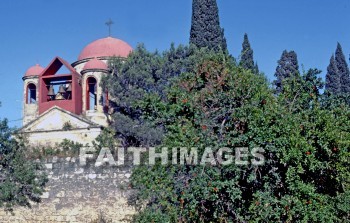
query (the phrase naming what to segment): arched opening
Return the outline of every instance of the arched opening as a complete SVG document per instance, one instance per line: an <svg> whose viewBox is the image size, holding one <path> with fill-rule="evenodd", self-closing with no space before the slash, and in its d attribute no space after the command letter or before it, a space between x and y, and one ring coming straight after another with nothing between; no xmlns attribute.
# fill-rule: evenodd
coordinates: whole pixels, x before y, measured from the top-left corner
<svg viewBox="0 0 350 223"><path fill-rule="evenodd" d="M97 82L95 78L94 77L90 77L87 79L86 86L86 110L96 110L97 108Z"/></svg>
<svg viewBox="0 0 350 223"><path fill-rule="evenodd" d="M31 83L27 85L26 98L26 103L29 104L35 104L37 103L36 96L36 85L32 83Z"/></svg>

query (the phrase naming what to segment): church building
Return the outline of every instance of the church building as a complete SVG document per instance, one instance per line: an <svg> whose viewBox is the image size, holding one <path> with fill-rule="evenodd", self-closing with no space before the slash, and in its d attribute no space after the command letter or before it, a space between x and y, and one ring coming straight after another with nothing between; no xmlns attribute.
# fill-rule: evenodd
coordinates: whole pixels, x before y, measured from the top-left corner
<svg viewBox="0 0 350 223"><path fill-rule="evenodd" d="M111 37L106 37L92 42L83 49L75 62L70 63L59 57L55 57L45 68L37 64L29 68L25 73L23 77L23 126L18 132L25 136L31 145L35 146L40 145L54 145L65 139L71 140L83 144L91 143L101 132L103 128L109 125L108 113L109 107L108 96L108 92L103 90L100 86L102 77L110 74L108 67L108 60L113 57L127 58L133 48L127 43L119 39Z"/></svg>

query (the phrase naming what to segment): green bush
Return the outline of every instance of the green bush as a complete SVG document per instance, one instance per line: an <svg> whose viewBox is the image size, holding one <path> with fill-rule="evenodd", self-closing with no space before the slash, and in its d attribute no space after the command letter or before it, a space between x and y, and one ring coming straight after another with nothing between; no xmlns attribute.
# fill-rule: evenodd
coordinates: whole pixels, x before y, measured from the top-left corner
<svg viewBox="0 0 350 223"><path fill-rule="evenodd" d="M10 210L17 205L26 206L30 206L30 201L35 202L39 202L45 185L47 181L47 177L40 163L37 163L27 158L27 150L19 135L17 141L13 137L13 131L8 127L6 119L0 121L0 207Z"/></svg>
<svg viewBox="0 0 350 223"><path fill-rule="evenodd" d="M138 197L141 203L146 205L135 218L135 222L349 222L350 216L349 183L350 177L349 153L350 139L350 108L345 104L332 109L322 106L319 90L323 83L317 78L318 70L310 70L304 74L285 80L283 92L276 96L264 77L238 67L223 54L215 54L198 61L197 69L193 72L183 74L173 87L169 88L166 102L151 95L140 107L145 108L152 108L153 112L149 118L164 123L167 132L161 146L172 148L187 147L198 147L200 158L205 147L210 147L216 150L223 147L233 148L240 147L248 147L250 151L255 147L262 147L265 151L265 164L261 166L216 165L194 166L167 165L141 166L135 169L132 176L132 186L139 191Z"/></svg>

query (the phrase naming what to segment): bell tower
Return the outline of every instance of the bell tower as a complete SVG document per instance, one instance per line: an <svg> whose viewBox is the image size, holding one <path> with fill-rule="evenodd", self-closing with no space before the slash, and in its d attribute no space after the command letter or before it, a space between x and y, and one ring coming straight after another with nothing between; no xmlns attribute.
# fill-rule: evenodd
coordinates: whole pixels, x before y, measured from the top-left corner
<svg viewBox="0 0 350 223"><path fill-rule="evenodd" d="M90 120L103 126L108 126L108 122L106 114L105 115L108 105L108 92L104 92L100 84L103 76L108 75L108 68L106 62L104 62L95 57L86 63L82 69L81 73L83 76L82 81L83 79L83 94L82 92L83 100L83 112L86 118Z"/></svg>
<svg viewBox="0 0 350 223"><path fill-rule="evenodd" d="M38 109L39 87L39 77L42 72L45 69L38 64L36 64L36 65L29 68L25 73L24 77L22 78L24 82L23 89L23 126L25 125L31 121L37 118L39 114Z"/></svg>
<svg viewBox="0 0 350 223"><path fill-rule="evenodd" d="M77 115L81 115L82 111L82 90L81 75L77 73L73 67L68 63L60 57L56 57L39 76L39 83L40 87L39 92L38 109L40 115L47 111L51 108L56 106L73 113ZM61 67L66 69L63 74L60 71Z"/></svg>

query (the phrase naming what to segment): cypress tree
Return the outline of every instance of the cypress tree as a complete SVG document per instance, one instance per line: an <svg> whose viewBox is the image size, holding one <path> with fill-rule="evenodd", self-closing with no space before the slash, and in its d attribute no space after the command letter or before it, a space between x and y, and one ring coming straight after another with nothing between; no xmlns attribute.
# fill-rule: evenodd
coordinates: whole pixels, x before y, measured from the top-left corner
<svg viewBox="0 0 350 223"><path fill-rule="evenodd" d="M245 32L244 37L244 39L242 45L241 57L240 64L243 68L248 69L254 70L255 67L253 57L253 51L251 48L250 42L249 41L248 36Z"/></svg>
<svg viewBox="0 0 350 223"><path fill-rule="evenodd" d="M340 92L343 94L347 94L350 93L350 72L344 55L342 49L341 45L338 42L335 54L335 59L336 65L339 75L341 88Z"/></svg>
<svg viewBox="0 0 350 223"><path fill-rule="evenodd" d="M218 50L222 49L222 50L226 51L227 47L223 29L220 26L220 24L218 12L218 8L216 0L193 0L192 5L192 18L190 34L190 43L200 48L204 47L208 47L209 49Z"/></svg>
<svg viewBox="0 0 350 223"><path fill-rule="evenodd" d="M326 84L325 87L328 92L332 94L339 94L341 91L341 87L340 78L336 63L334 56L333 54L330 59L330 63L327 68L326 80Z"/></svg>
<svg viewBox="0 0 350 223"><path fill-rule="evenodd" d="M253 71L256 75L257 74L259 73L259 69L258 64L256 61L254 67Z"/></svg>
<svg viewBox="0 0 350 223"><path fill-rule="evenodd" d="M276 86L276 93L280 93L283 89L283 80L298 75L299 73L298 69L299 69L297 57L297 54L293 51L287 52L289 51L284 50L279 61L278 60L278 65L276 69L275 75L277 79L277 80L274 81L274 85Z"/></svg>

